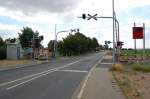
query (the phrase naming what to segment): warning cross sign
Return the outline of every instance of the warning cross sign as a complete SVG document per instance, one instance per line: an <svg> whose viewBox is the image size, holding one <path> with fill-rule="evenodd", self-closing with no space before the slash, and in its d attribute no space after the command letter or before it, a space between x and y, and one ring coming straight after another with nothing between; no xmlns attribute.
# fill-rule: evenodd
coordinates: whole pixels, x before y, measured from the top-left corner
<svg viewBox="0 0 150 99"><path fill-rule="evenodd" d="M133 27L133 39L143 39L143 27Z"/></svg>

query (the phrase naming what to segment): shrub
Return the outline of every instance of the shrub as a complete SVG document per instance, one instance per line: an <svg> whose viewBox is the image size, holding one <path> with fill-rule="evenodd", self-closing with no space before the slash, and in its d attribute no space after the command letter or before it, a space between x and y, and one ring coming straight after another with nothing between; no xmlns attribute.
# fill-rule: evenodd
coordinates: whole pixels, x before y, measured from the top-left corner
<svg viewBox="0 0 150 99"><path fill-rule="evenodd" d="M133 64L132 67L133 70L140 71L142 68L140 64Z"/></svg>
<svg viewBox="0 0 150 99"><path fill-rule="evenodd" d="M136 63L138 64L133 64L132 67L133 70L146 72L150 72L150 66L148 65L140 64Z"/></svg>
<svg viewBox="0 0 150 99"><path fill-rule="evenodd" d="M0 61L2 59L6 59L6 46L0 46Z"/></svg>
<svg viewBox="0 0 150 99"><path fill-rule="evenodd" d="M143 71L148 72L150 72L150 66L145 66L143 69Z"/></svg>
<svg viewBox="0 0 150 99"><path fill-rule="evenodd" d="M112 65L111 70L116 71L123 71L124 70L124 66L122 64L118 63Z"/></svg>

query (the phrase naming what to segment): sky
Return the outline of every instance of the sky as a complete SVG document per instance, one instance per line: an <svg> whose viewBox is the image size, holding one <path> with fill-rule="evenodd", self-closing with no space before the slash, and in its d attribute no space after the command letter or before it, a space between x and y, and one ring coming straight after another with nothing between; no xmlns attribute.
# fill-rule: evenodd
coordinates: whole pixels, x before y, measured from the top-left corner
<svg viewBox="0 0 150 99"><path fill-rule="evenodd" d="M79 28L81 33L89 37L95 37L99 40L97 41L101 44L104 44L104 40L113 41L112 23L112 19L99 19L96 21L92 19L90 20L84 20L77 17L80 17L83 13L88 14L95 15L93 14L98 14L99 17L104 16L108 17L106 16L112 17L112 0L35 0L0 0L0 36L4 39L16 37L18 37L18 34L23 27L30 27L35 31L39 31L40 35L42 35L45 37L42 43L46 48L49 41L54 39L55 28L55 24L57 24L57 32L62 31L67 31L71 29L75 29ZM115 11L118 22L119 20L120 28L120 40L124 42L124 48L134 48L134 41L132 38L132 31L133 23L135 22L137 27L138 26L142 26L144 22L145 24L145 32L146 44L146 48L150 48L150 43L149 45L150 39L150 0L114 0L115 2ZM65 37L70 33L64 32L66 33L60 33L58 36L58 40L63 40L61 39ZM143 40L137 40L137 46L138 48L142 48L143 44Z"/></svg>

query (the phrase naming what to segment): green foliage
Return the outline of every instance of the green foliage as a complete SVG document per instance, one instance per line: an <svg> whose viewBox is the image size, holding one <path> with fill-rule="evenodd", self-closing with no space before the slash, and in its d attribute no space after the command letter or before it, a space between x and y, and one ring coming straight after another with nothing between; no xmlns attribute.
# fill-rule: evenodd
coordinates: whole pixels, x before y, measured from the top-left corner
<svg viewBox="0 0 150 99"><path fill-rule="evenodd" d="M109 44L112 42L108 41L105 41L104 49L108 50L109 48Z"/></svg>
<svg viewBox="0 0 150 99"><path fill-rule="evenodd" d="M32 29L33 28L26 27L22 27L24 28L20 31L22 32L17 34L19 34L19 40L23 48L28 47L32 46L31 45L31 40L33 37L34 34L35 38L38 37L39 37L39 32L37 31L34 32Z"/></svg>
<svg viewBox="0 0 150 99"><path fill-rule="evenodd" d="M146 72L150 72L150 66L148 65L141 64L135 63L137 64L133 64L132 69L133 67L133 70Z"/></svg>
<svg viewBox="0 0 150 99"><path fill-rule="evenodd" d="M125 50L127 49L123 49L122 51L121 49L121 53L124 55L131 56L135 56L135 50L131 49ZM136 56L143 56L143 52L144 51L140 49L136 51ZM145 51L145 55L144 56L150 56L150 49L146 49Z"/></svg>
<svg viewBox="0 0 150 99"><path fill-rule="evenodd" d="M0 61L2 59L6 59L6 44L0 36Z"/></svg>
<svg viewBox="0 0 150 99"><path fill-rule="evenodd" d="M2 38L0 36L0 46L2 46L6 45L6 44Z"/></svg>
<svg viewBox="0 0 150 99"><path fill-rule="evenodd" d="M14 43L18 40L15 38L9 38L4 41L10 43Z"/></svg>
<svg viewBox="0 0 150 99"><path fill-rule="evenodd" d="M95 48L99 46L97 39L95 38L89 39L91 38L87 37L81 33L77 32L78 33L73 34L75 35L71 34L65 38L63 38L63 41L59 41L58 44L58 50L61 55L65 56L69 56L83 54L87 52L94 51L97 49Z"/></svg>
<svg viewBox="0 0 150 99"><path fill-rule="evenodd" d="M48 44L48 47L49 51L53 51L54 49L54 40L50 40Z"/></svg>
<svg viewBox="0 0 150 99"><path fill-rule="evenodd" d="M2 59L6 59L6 46L0 46L0 61Z"/></svg>

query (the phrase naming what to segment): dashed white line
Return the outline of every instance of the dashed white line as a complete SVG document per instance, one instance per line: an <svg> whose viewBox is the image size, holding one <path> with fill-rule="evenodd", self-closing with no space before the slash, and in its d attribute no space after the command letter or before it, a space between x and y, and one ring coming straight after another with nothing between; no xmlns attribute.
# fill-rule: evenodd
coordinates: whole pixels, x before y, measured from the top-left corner
<svg viewBox="0 0 150 99"><path fill-rule="evenodd" d="M103 64L114 64L112 63L100 63Z"/></svg>
<svg viewBox="0 0 150 99"><path fill-rule="evenodd" d="M85 73L89 71L87 71L75 70L57 70L60 71L68 72L72 72Z"/></svg>

